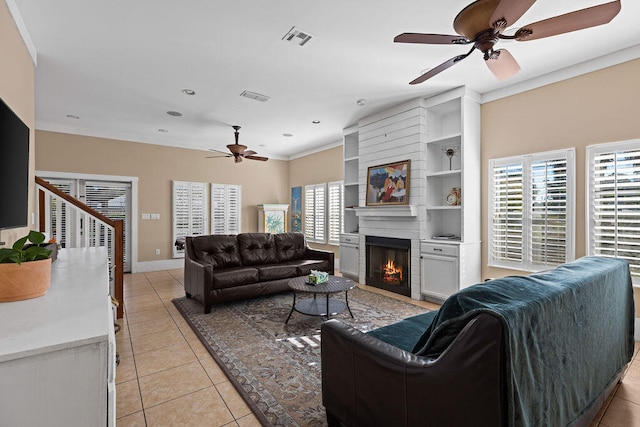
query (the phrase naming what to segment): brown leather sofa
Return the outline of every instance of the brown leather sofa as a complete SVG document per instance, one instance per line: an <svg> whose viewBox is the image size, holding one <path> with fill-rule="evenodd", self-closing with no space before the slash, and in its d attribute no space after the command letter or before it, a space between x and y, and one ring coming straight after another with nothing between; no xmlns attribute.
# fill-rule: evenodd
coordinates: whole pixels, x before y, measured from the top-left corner
<svg viewBox="0 0 640 427"><path fill-rule="evenodd" d="M194 298L203 304L205 313L209 313L214 303L282 292L287 291L290 278L309 275L311 270L325 271L334 274L334 252L311 249L302 233L244 233L236 235L211 235L191 237L186 238L185 264L184 273L186 298Z"/></svg>
<svg viewBox="0 0 640 427"><path fill-rule="evenodd" d="M585 257L547 272L525 277L513 276L471 286L449 297L438 311L423 314L365 333L335 318L321 325L321 357L322 395L329 426L566 426L588 426L622 376L634 350L634 316L633 293L628 264L622 260L599 257Z"/></svg>

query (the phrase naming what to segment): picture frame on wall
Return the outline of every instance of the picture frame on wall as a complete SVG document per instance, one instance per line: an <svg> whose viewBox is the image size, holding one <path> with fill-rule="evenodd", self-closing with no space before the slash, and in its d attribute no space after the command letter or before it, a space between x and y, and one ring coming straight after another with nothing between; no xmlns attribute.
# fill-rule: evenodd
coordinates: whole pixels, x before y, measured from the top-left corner
<svg viewBox="0 0 640 427"><path fill-rule="evenodd" d="M401 161L374 166L368 168L367 177L366 202L366 206L401 205L408 205L409 193L410 159Z"/></svg>

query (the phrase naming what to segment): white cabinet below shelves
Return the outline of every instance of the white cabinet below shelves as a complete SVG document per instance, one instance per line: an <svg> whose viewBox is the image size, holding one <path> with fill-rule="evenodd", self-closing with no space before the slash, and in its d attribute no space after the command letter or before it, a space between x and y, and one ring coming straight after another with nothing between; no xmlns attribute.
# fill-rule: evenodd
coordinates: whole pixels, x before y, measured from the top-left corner
<svg viewBox="0 0 640 427"><path fill-rule="evenodd" d="M359 280L359 236L356 234L342 234L340 238L340 273L347 277L357 281Z"/></svg>
<svg viewBox="0 0 640 427"><path fill-rule="evenodd" d="M421 294L427 299L441 302L457 291L480 281L480 242L471 243L424 241L421 244L420 262L421 276Z"/></svg>
<svg viewBox="0 0 640 427"><path fill-rule="evenodd" d="M3 303L0 312L0 323L3 329L0 341L0 424L10 426L115 426L115 339L113 329L113 311L109 293L107 252L105 248L85 249L65 249L60 251L56 261L52 266L51 287L43 297L23 301Z"/></svg>

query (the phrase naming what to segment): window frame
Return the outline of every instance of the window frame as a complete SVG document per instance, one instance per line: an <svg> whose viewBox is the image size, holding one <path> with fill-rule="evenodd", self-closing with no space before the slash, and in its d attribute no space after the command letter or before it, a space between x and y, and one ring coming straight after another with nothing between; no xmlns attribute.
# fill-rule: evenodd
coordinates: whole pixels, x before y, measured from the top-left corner
<svg viewBox="0 0 640 427"><path fill-rule="evenodd" d="M585 243L587 255L604 256L608 256L597 252L595 245L595 234L596 226L594 217L595 215L595 205L593 185L594 171L594 162L597 155L608 153L612 154L625 151L636 151L640 154L640 139L630 140L590 145L586 147L585 164ZM632 273L632 281L635 286L640 285L640 275L634 272L640 262L640 253L637 258L638 263L630 262ZM614 191L618 191L617 184ZM616 227L616 240L618 232ZM617 245L614 252L618 251ZM638 197L640 197L640 191L638 191ZM637 228L640 229L640 224Z"/></svg>
<svg viewBox="0 0 640 427"><path fill-rule="evenodd" d="M565 149L492 159L488 163L488 203L487 209L488 217L488 257L487 266L533 272L544 270L559 264L551 263L534 263L533 248L533 188L532 167L535 163L562 159L566 160L566 200L564 213L566 217L565 234L565 262L569 262L575 259L575 209L576 203L575 148ZM522 172L522 215L521 224L522 230L520 251L522 256L520 262L494 258L494 241L496 233L493 221L495 211L494 206L496 194L494 170L495 166L520 164Z"/></svg>

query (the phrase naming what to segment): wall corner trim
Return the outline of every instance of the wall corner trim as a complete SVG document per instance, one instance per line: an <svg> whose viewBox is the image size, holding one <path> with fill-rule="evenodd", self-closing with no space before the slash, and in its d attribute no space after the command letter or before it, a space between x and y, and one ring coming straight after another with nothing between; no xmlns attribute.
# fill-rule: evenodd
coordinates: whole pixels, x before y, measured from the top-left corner
<svg viewBox="0 0 640 427"><path fill-rule="evenodd" d="M32 59L35 68L37 65L37 50L31 38L27 28L22 18L22 16L14 0L5 0L7 6L19 32L28 51Z"/></svg>

